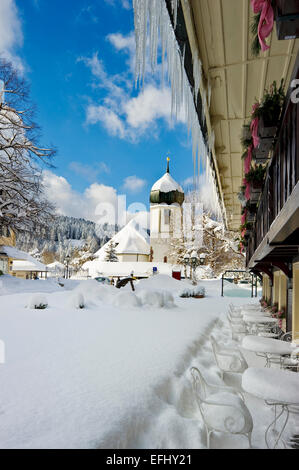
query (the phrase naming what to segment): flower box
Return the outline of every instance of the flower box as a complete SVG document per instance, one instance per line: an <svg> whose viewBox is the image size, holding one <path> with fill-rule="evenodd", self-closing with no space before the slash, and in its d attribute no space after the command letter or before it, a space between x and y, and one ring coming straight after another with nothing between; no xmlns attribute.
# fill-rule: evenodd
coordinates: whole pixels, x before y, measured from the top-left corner
<svg viewBox="0 0 299 470"><path fill-rule="evenodd" d="M277 35L279 40L288 40L292 39L299 38L299 9L298 0L276 0L275 5L275 19L276 23Z"/></svg>
<svg viewBox="0 0 299 470"><path fill-rule="evenodd" d="M247 222L250 223L254 223L256 215L255 213L251 212L250 211L247 215Z"/></svg>
<svg viewBox="0 0 299 470"><path fill-rule="evenodd" d="M260 195L262 191L262 186L258 187L251 186L250 193L250 202L253 203L258 203L260 196Z"/></svg>
<svg viewBox="0 0 299 470"><path fill-rule="evenodd" d="M194 295L193 298L197 299L201 299L205 297L204 295Z"/></svg>
<svg viewBox="0 0 299 470"><path fill-rule="evenodd" d="M274 138L277 132L277 122L279 118L280 111L278 108L277 113L277 115L273 116L273 122L266 122L263 117L260 117L259 122L258 131L260 138L264 139L265 138Z"/></svg>
<svg viewBox="0 0 299 470"><path fill-rule="evenodd" d="M255 157L256 163L261 164L265 163L267 160L269 156L269 152L272 150L273 146L273 138L260 138L260 142L258 148L255 149Z"/></svg>

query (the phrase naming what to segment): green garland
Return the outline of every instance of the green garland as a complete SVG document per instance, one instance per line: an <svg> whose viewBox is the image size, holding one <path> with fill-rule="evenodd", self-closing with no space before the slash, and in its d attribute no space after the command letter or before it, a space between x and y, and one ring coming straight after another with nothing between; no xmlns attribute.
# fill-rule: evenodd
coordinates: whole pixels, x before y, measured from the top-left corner
<svg viewBox="0 0 299 470"><path fill-rule="evenodd" d="M254 16L251 26L251 32L253 36L253 41L251 45L251 51L253 56L255 57L259 56L259 55L261 51L261 47L258 35L258 26L260 21L261 13L259 13Z"/></svg>
<svg viewBox="0 0 299 470"><path fill-rule="evenodd" d="M253 119L257 117L258 119L263 118L265 122L270 123L277 124L280 116L283 105L285 100L284 79L282 79L278 88L276 80L270 85L269 89L265 89L264 95L259 107L255 111L253 115Z"/></svg>
<svg viewBox="0 0 299 470"><path fill-rule="evenodd" d="M256 167L251 169L245 176L246 181L250 183L255 182L262 183L264 180L266 169L266 168L261 165L257 165Z"/></svg>

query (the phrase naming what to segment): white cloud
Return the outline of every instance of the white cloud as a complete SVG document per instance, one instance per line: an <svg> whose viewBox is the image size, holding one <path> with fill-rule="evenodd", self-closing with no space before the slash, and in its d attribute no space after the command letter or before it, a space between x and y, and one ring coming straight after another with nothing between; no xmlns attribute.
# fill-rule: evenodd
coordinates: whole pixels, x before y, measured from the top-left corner
<svg viewBox="0 0 299 470"><path fill-rule="evenodd" d="M24 65L20 57L16 53L17 48L23 46L23 38L22 27L17 7L14 0L0 0L0 56L1 56L12 62L15 67L22 72L24 72Z"/></svg>
<svg viewBox="0 0 299 470"><path fill-rule="evenodd" d="M130 35L125 36L120 33L112 33L107 36L107 39L115 48L116 49L120 51L123 50L127 50L134 54L135 51L135 37L133 33L129 34Z"/></svg>
<svg viewBox="0 0 299 470"><path fill-rule="evenodd" d="M173 127L173 122L171 118L171 92L169 88L157 88L152 85L149 85L135 98L130 99L124 106L124 110L126 114L126 122L132 127L136 129L146 129L152 125L157 120L162 118L168 123L169 127ZM181 114L178 118L178 121L186 122Z"/></svg>
<svg viewBox="0 0 299 470"><path fill-rule="evenodd" d="M91 97L86 107L86 123L90 125L100 123L110 135L133 142L137 141L145 134L156 137L159 133L159 121L163 120L170 130L174 127L176 120L171 117L171 92L168 86L162 87L160 82L153 77L147 79L147 83L137 96L132 96L134 80L135 58L135 38L132 32L126 36L120 33L108 34L107 39L116 51L126 53L127 60L126 64L127 68L124 72L110 76L97 52L90 57L80 57L77 62L83 62L90 70L93 78L92 87L94 91L101 90L101 97L99 101ZM187 122L183 113L178 113L177 122L182 123ZM146 68L150 68L149 63Z"/></svg>
<svg viewBox="0 0 299 470"><path fill-rule="evenodd" d="M127 207L124 194L120 199L115 188L101 184L94 183L87 187L83 193L74 190L65 177L56 175L50 170L43 171L43 181L46 198L55 205L57 214L87 219L95 222L101 224L107 223L124 225L136 216L142 226L147 227L148 217L147 207L144 204L136 202ZM138 185L140 186L142 180L135 177ZM118 206L121 211L118 217Z"/></svg>
<svg viewBox="0 0 299 470"><path fill-rule="evenodd" d="M94 7L93 5L89 5L82 8L79 13L75 19L75 22L91 22L97 24L99 20L99 19L95 13L94 12Z"/></svg>
<svg viewBox="0 0 299 470"><path fill-rule="evenodd" d="M70 163L69 168L77 174L81 176L90 182L94 182L98 177L100 174L107 173L105 174L110 173L110 169L106 163L104 162L100 162L94 163L91 167L91 165L84 164L75 161Z"/></svg>
<svg viewBox="0 0 299 470"><path fill-rule="evenodd" d="M171 92L168 86L163 88L158 84L154 83L147 84L139 93L136 97L131 97L133 76L131 71L129 80L124 74L118 74L110 77L106 71L103 62L98 58L98 53L94 53L92 57L81 57L77 61L84 62L86 66L90 68L92 75L97 81L93 84L93 89L100 88L106 90L106 96L102 99L100 104L91 101L86 108L86 124L95 124L100 123L107 131L110 135L129 140L133 142L138 140L149 128L152 136L156 134L158 129L157 122L162 118L169 128L174 128L174 120L171 116ZM129 50L129 56L132 57L132 51L134 48L132 34L126 37L119 34L109 35L109 40L117 50ZM178 122L185 123L185 118L181 112L177 118Z"/></svg>
<svg viewBox="0 0 299 470"><path fill-rule="evenodd" d="M120 6L118 5L120 4L124 9L128 10L131 9L131 0L105 0L106 3L116 7Z"/></svg>
<svg viewBox="0 0 299 470"><path fill-rule="evenodd" d="M111 214L117 206L117 192L115 188L101 184L95 183L91 184L84 192L83 194L75 191L64 177L59 176L48 170L43 172L43 181L45 189L45 195L49 201L55 204L58 214L71 216L80 218L81 217L91 221L98 222L101 217L102 212L101 208L111 206ZM112 219L111 217L111 223L114 223Z"/></svg>
<svg viewBox="0 0 299 470"><path fill-rule="evenodd" d="M90 124L102 123L108 132L110 134L114 136L119 136L120 138L124 138L126 134L123 122L117 114L112 110L104 106L89 105L87 109L87 123Z"/></svg>
<svg viewBox="0 0 299 470"><path fill-rule="evenodd" d="M126 178L125 178L123 186L124 189L127 190L132 193L137 193L141 191L145 186L147 184L146 180L139 178L135 175L133 176L129 176Z"/></svg>

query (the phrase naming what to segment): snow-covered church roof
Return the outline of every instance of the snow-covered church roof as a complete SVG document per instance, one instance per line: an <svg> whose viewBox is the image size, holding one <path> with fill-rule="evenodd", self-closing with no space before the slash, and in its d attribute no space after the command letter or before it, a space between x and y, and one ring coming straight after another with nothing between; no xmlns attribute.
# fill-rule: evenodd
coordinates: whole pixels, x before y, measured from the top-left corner
<svg viewBox="0 0 299 470"><path fill-rule="evenodd" d="M150 200L151 204L165 204L169 205L176 204L182 205L184 201L184 192L182 188L172 177L169 172L169 160L168 158L167 169L166 173L153 185L150 195Z"/></svg>
<svg viewBox="0 0 299 470"><path fill-rule="evenodd" d="M169 173L165 173L153 186L151 191L160 191L166 193L173 191L180 191L178 192L184 193L184 192L181 186L173 179Z"/></svg>
<svg viewBox="0 0 299 470"><path fill-rule="evenodd" d="M138 232L134 223L134 219L125 227L126 229L120 239L118 246L116 248L116 254L131 254L150 255L150 246L146 239Z"/></svg>
<svg viewBox="0 0 299 470"><path fill-rule="evenodd" d="M144 230L140 231L141 226L138 222L138 220L133 219L115 235L112 237L112 241L117 245L116 250L117 254L150 254L150 247L148 233ZM97 263L97 261L104 261L106 256L106 251L110 241L109 241L95 253L96 260L88 262L87 261L86 265L90 265L92 263Z"/></svg>

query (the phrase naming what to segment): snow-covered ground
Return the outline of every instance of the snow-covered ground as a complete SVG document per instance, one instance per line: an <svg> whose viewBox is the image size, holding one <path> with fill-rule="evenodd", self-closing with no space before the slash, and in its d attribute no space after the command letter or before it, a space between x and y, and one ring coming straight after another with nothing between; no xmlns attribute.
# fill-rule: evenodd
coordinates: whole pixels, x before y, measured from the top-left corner
<svg viewBox="0 0 299 470"><path fill-rule="evenodd" d="M206 444L204 428L191 391L189 368L194 365L204 370L210 381L221 383L220 375L213 358L209 338L211 331L220 340L226 343L231 342L228 326L224 320L230 298L220 298L220 281L203 281L199 283L206 288L206 299L182 299L178 295L188 282L175 280L161 275L138 282L135 294L127 287L119 291L113 287L100 285L95 281L67 281L64 286L59 286L56 281L22 281L3 276L0 281L0 340L4 341L6 350L6 362L0 366L0 448L204 448ZM245 397L254 420L253 446L264 447L264 432L272 417L272 410L266 408L261 400ZM216 435L212 445L217 447L246 446L246 440L240 437L232 441ZM43 310L33 310L27 307L33 304L39 296L49 307ZM248 298L233 298L235 304L248 303ZM86 308L76 309L83 296ZM256 366L256 358L249 357Z"/></svg>

